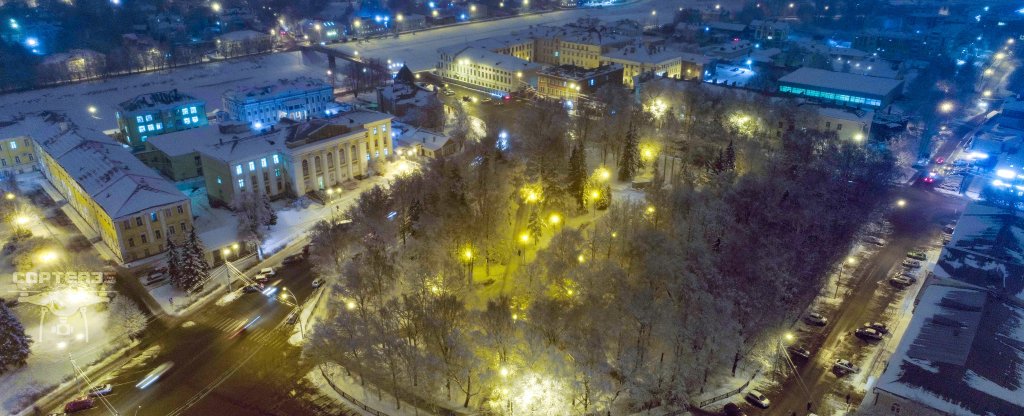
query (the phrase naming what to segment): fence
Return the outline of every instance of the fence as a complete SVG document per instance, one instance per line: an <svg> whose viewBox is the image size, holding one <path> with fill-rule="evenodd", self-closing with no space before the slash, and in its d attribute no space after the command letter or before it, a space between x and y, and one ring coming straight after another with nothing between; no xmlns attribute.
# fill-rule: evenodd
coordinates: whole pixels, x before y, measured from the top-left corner
<svg viewBox="0 0 1024 416"><path fill-rule="evenodd" d="M751 380L748 381L736 389L702 401L700 402L698 407L702 408L713 403L720 401L731 396L739 393L745 389L749 386Z"/></svg>

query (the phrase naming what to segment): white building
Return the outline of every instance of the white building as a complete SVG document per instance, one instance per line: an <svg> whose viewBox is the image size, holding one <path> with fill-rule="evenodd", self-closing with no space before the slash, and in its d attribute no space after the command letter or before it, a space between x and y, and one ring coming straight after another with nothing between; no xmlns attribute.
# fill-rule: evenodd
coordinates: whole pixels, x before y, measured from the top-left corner
<svg viewBox="0 0 1024 416"><path fill-rule="evenodd" d="M258 130L267 128L283 118L299 121L325 116L333 101L333 89L324 81L307 77L300 77L295 79L284 79L254 87L241 87L225 92L222 98L224 108L229 114L232 120L249 123Z"/></svg>
<svg viewBox="0 0 1024 416"><path fill-rule="evenodd" d="M439 50L441 59L437 66L438 75L444 79L487 89L491 94L504 96L528 86L536 88L536 73L543 66L513 56L500 54L488 50L472 47L461 46L449 48L443 48Z"/></svg>
<svg viewBox="0 0 1024 416"><path fill-rule="evenodd" d="M817 130L835 132L840 139L861 142L870 137L871 127L874 116L874 111L864 109L827 107L812 105L808 105L812 107L817 114Z"/></svg>

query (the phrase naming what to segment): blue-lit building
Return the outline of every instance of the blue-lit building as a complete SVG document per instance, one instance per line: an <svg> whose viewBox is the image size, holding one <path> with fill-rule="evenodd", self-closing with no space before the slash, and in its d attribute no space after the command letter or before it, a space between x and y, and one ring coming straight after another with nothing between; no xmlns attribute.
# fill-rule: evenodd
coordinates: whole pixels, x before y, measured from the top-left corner
<svg viewBox="0 0 1024 416"><path fill-rule="evenodd" d="M136 150L144 150L147 137L204 126L208 124L204 102L175 90L157 92L140 95L119 104L116 116L119 129L123 135L124 142Z"/></svg>
<svg viewBox="0 0 1024 416"><path fill-rule="evenodd" d="M226 91L223 96L223 107L229 114L231 120L249 123L253 129L258 130L269 128L283 118L299 121L326 116L329 110L335 106L332 87L323 80L306 77L300 77L293 79L283 79L252 87L242 87Z"/></svg>
<svg viewBox="0 0 1024 416"><path fill-rule="evenodd" d="M813 68L803 67L779 79L779 93L802 97L813 101L836 105L865 108L883 108L889 105L902 89L903 80L831 71Z"/></svg>

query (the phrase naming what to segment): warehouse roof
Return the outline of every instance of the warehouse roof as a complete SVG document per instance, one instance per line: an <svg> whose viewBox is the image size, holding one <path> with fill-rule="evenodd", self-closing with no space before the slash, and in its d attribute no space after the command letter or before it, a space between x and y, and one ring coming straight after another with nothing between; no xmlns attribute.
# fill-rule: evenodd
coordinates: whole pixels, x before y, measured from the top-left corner
<svg viewBox="0 0 1024 416"><path fill-rule="evenodd" d="M901 80L838 72L806 67L802 67L780 78L778 82L836 90L840 90L877 96L884 96L889 94L902 84Z"/></svg>

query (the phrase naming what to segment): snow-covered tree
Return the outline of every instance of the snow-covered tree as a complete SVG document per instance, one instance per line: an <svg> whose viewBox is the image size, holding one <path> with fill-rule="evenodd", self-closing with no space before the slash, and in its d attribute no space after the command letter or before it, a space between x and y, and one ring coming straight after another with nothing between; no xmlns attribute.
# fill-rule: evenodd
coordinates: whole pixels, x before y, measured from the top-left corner
<svg viewBox="0 0 1024 416"><path fill-rule="evenodd" d="M120 333L133 339L147 326L147 318L135 302L124 295L113 298L108 307L110 322L118 328Z"/></svg>
<svg viewBox="0 0 1024 416"><path fill-rule="evenodd" d="M621 181L631 181L636 173L642 166L642 160L639 153L639 140L637 132L637 128L632 118L626 135L619 163L618 179Z"/></svg>
<svg viewBox="0 0 1024 416"><path fill-rule="evenodd" d="M165 255L167 264L167 274L171 284L177 288L185 287L183 281L181 262L182 258L182 246L174 242L174 240L168 237L167 242L167 251Z"/></svg>
<svg viewBox="0 0 1024 416"><path fill-rule="evenodd" d="M30 353L30 345L32 341L31 337L27 335L22 324L14 314L8 307L4 301L0 300L0 375L6 372L10 369L25 365L27 359Z"/></svg>
<svg viewBox="0 0 1024 416"><path fill-rule="evenodd" d="M206 261L205 256L205 248L203 244L197 236L194 227L190 233L188 239L184 241L180 248L180 269L181 275L176 286L178 289L190 292L196 292L202 289L202 284L209 276L209 265Z"/></svg>
<svg viewBox="0 0 1024 416"><path fill-rule="evenodd" d="M573 147L569 160L568 183L568 191L570 195L576 203L578 210L583 211L586 203L587 171L585 160L585 152L582 145L578 145Z"/></svg>
<svg viewBox="0 0 1024 416"><path fill-rule="evenodd" d="M277 219L277 215L274 211L267 197L255 192L242 192L235 199L232 205L232 209L237 213L239 221L238 225L239 239L250 243L261 244L265 236L265 230L276 223Z"/></svg>

